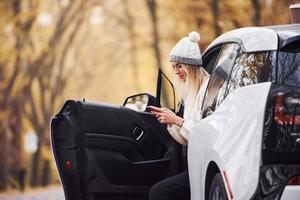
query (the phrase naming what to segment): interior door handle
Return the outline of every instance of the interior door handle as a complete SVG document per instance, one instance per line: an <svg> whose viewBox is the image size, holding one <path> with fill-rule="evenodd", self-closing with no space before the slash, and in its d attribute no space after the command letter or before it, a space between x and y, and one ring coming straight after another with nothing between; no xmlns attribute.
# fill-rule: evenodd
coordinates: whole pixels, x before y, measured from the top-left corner
<svg viewBox="0 0 300 200"><path fill-rule="evenodd" d="M136 126L133 130L132 133L132 134L136 141L139 141L142 136L143 136L144 132L142 129Z"/></svg>

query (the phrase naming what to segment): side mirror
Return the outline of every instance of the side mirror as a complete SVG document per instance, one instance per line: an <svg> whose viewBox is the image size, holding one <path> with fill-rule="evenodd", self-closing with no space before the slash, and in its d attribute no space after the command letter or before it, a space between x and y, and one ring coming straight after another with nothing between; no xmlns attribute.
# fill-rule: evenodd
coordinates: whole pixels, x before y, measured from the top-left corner
<svg viewBox="0 0 300 200"><path fill-rule="evenodd" d="M144 112L149 111L147 108L147 106L151 105L155 106L159 106L157 102L156 98L151 95L146 93L141 93L143 94L138 94L131 96L127 97L125 100L123 104L123 106L134 110L140 112Z"/></svg>

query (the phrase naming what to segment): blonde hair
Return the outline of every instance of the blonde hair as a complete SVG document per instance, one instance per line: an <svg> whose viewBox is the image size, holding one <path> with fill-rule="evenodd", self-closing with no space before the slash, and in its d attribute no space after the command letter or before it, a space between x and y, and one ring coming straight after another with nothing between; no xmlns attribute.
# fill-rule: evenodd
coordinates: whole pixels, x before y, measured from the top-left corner
<svg viewBox="0 0 300 200"><path fill-rule="evenodd" d="M184 83L182 80L181 80L174 74L173 81L174 79L174 86L180 100L184 102L184 104L188 104L193 105L196 99L199 90L201 85L206 77L208 76L208 74L204 69L203 67L199 66L184 64L179 63L186 74L186 78Z"/></svg>

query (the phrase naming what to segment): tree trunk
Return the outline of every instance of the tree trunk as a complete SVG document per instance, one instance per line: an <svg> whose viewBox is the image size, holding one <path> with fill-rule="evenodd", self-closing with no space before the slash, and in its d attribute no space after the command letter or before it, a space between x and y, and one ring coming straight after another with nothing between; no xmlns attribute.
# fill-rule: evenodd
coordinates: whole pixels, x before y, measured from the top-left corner
<svg viewBox="0 0 300 200"><path fill-rule="evenodd" d="M212 0L211 9L212 9L213 19L213 28L215 33L215 37L218 37L221 33L221 29L219 25L219 0Z"/></svg>
<svg viewBox="0 0 300 200"><path fill-rule="evenodd" d="M51 180L51 165L49 160L47 159L45 160L44 160L43 164L43 168L41 176L41 185L45 186L49 185L49 184Z"/></svg>
<svg viewBox="0 0 300 200"><path fill-rule="evenodd" d="M254 26L258 26L260 25L261 11L261 6L259 0L251 0L252 5L253 7L253 11L252 22Z"/></svg>
<svg viewBox="0 0 300 200"><path fill-rule="evenodd" d="M161 61L161 57L159 43L158 23L157 16L157 9L156 0L147 0L147 4L150 15L152 26L152 45L154 50L157 68L160 69L162 69ZM164 84L162 84L161 93L162 93L161 97L164 102L169 102L169 97L167 94L167 90Z"/></svg>
<svg viewBox="0 0 300 200"><path fill-rule="evenodd" d="M37 150L33 155L32 161L31 174L30 181L30 185L34 187L38 186L40 183L40 171L41 157L41 146L40 141L38 141L38 145Z"/></svg>
<svg viewBox="0 0 300 200"><path fill-rule="evenodd" d="M7 187L8 181L9 167L8 158L9 150L8 139L7 134L4 127L2 122L0 125L0 140L1 148L0 155L1 159L0 164L0 190L5 190Z"/></svg>
<svg viewBox="0 0 300 200"><path fill-rule="evenodd" d="M134 82L135 89L139 92L140 92L139 73L138 68L137 55L138 57L137 53L136 36L134 28L135 25L134 18L131 13L130 10L130 8L128 4L128 0L123 0L122 2L124 9L125 15L127 19L126 28L128 33L128 37L130 44L130 60L132 71L132 75Z"/></svg>
<svg viewBox="0 0 300 200"><path fill-rule="evenodd" d="M24 111L24 100L22 103L22 98L19 99L14 100L16 101L11 101L10 110L11 108L12 113L11 113L9 126L12 133L12 139L11 144L13 148L12 150L13 155L12 155L14 160L13 165L15 165L15 168L21 169L19 168L23 167L23 157L22 153L23 147L23 138L22 129L23 131L22 120L23 116L22 114Z"/></svg>
<svg viewBox="0 0 300 200"><path fill-rule="evenodd" d="M156 9L157 8L156 4L156 0L147 0L147 4L150 15L152 26L152 45L154 50L156 61L157 66L160 70L162 66L161 63L161 57L159 45L158 29L158 25Z"/></svg>

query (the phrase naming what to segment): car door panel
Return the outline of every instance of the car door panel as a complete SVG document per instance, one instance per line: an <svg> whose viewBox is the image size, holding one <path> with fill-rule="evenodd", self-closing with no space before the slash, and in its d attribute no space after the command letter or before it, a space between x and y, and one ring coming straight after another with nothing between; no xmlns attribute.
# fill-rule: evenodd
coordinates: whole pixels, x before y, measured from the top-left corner
<svg viewBox="0 0 300 200"><path fill-rule="evenodd" d="M91 197L95 199L101 199L101 196L109 194L142 194L146 195L149 187L158 181L176 172L177 162L176 151L177 145L167 132L166 126L162 126L152 114L145 112L137 112L127 108L118 106L90 102L76 101L67 101L60 112L53 119L51 125L51 132L53 151L64 188L67 200L72 199L87 199Z"/></svg>
<svg viewBox="0 0 300 200"><path fill-rule="evenodd" d="M166 172L167 166L169 164L170 158L152 159L146 159L140 152L139 148L134 141L118 137L103 137L96 134L89 134L85 136L85 141L87 145L87 153L92 154L97 163L97 165L104 173L111 184L120 185L131 185L148 186L153 184L159 180L159 177L164 177ZM149 170L156 173L152 174L144 172ZM143 179L140 178L142 175Z"/></svg>

